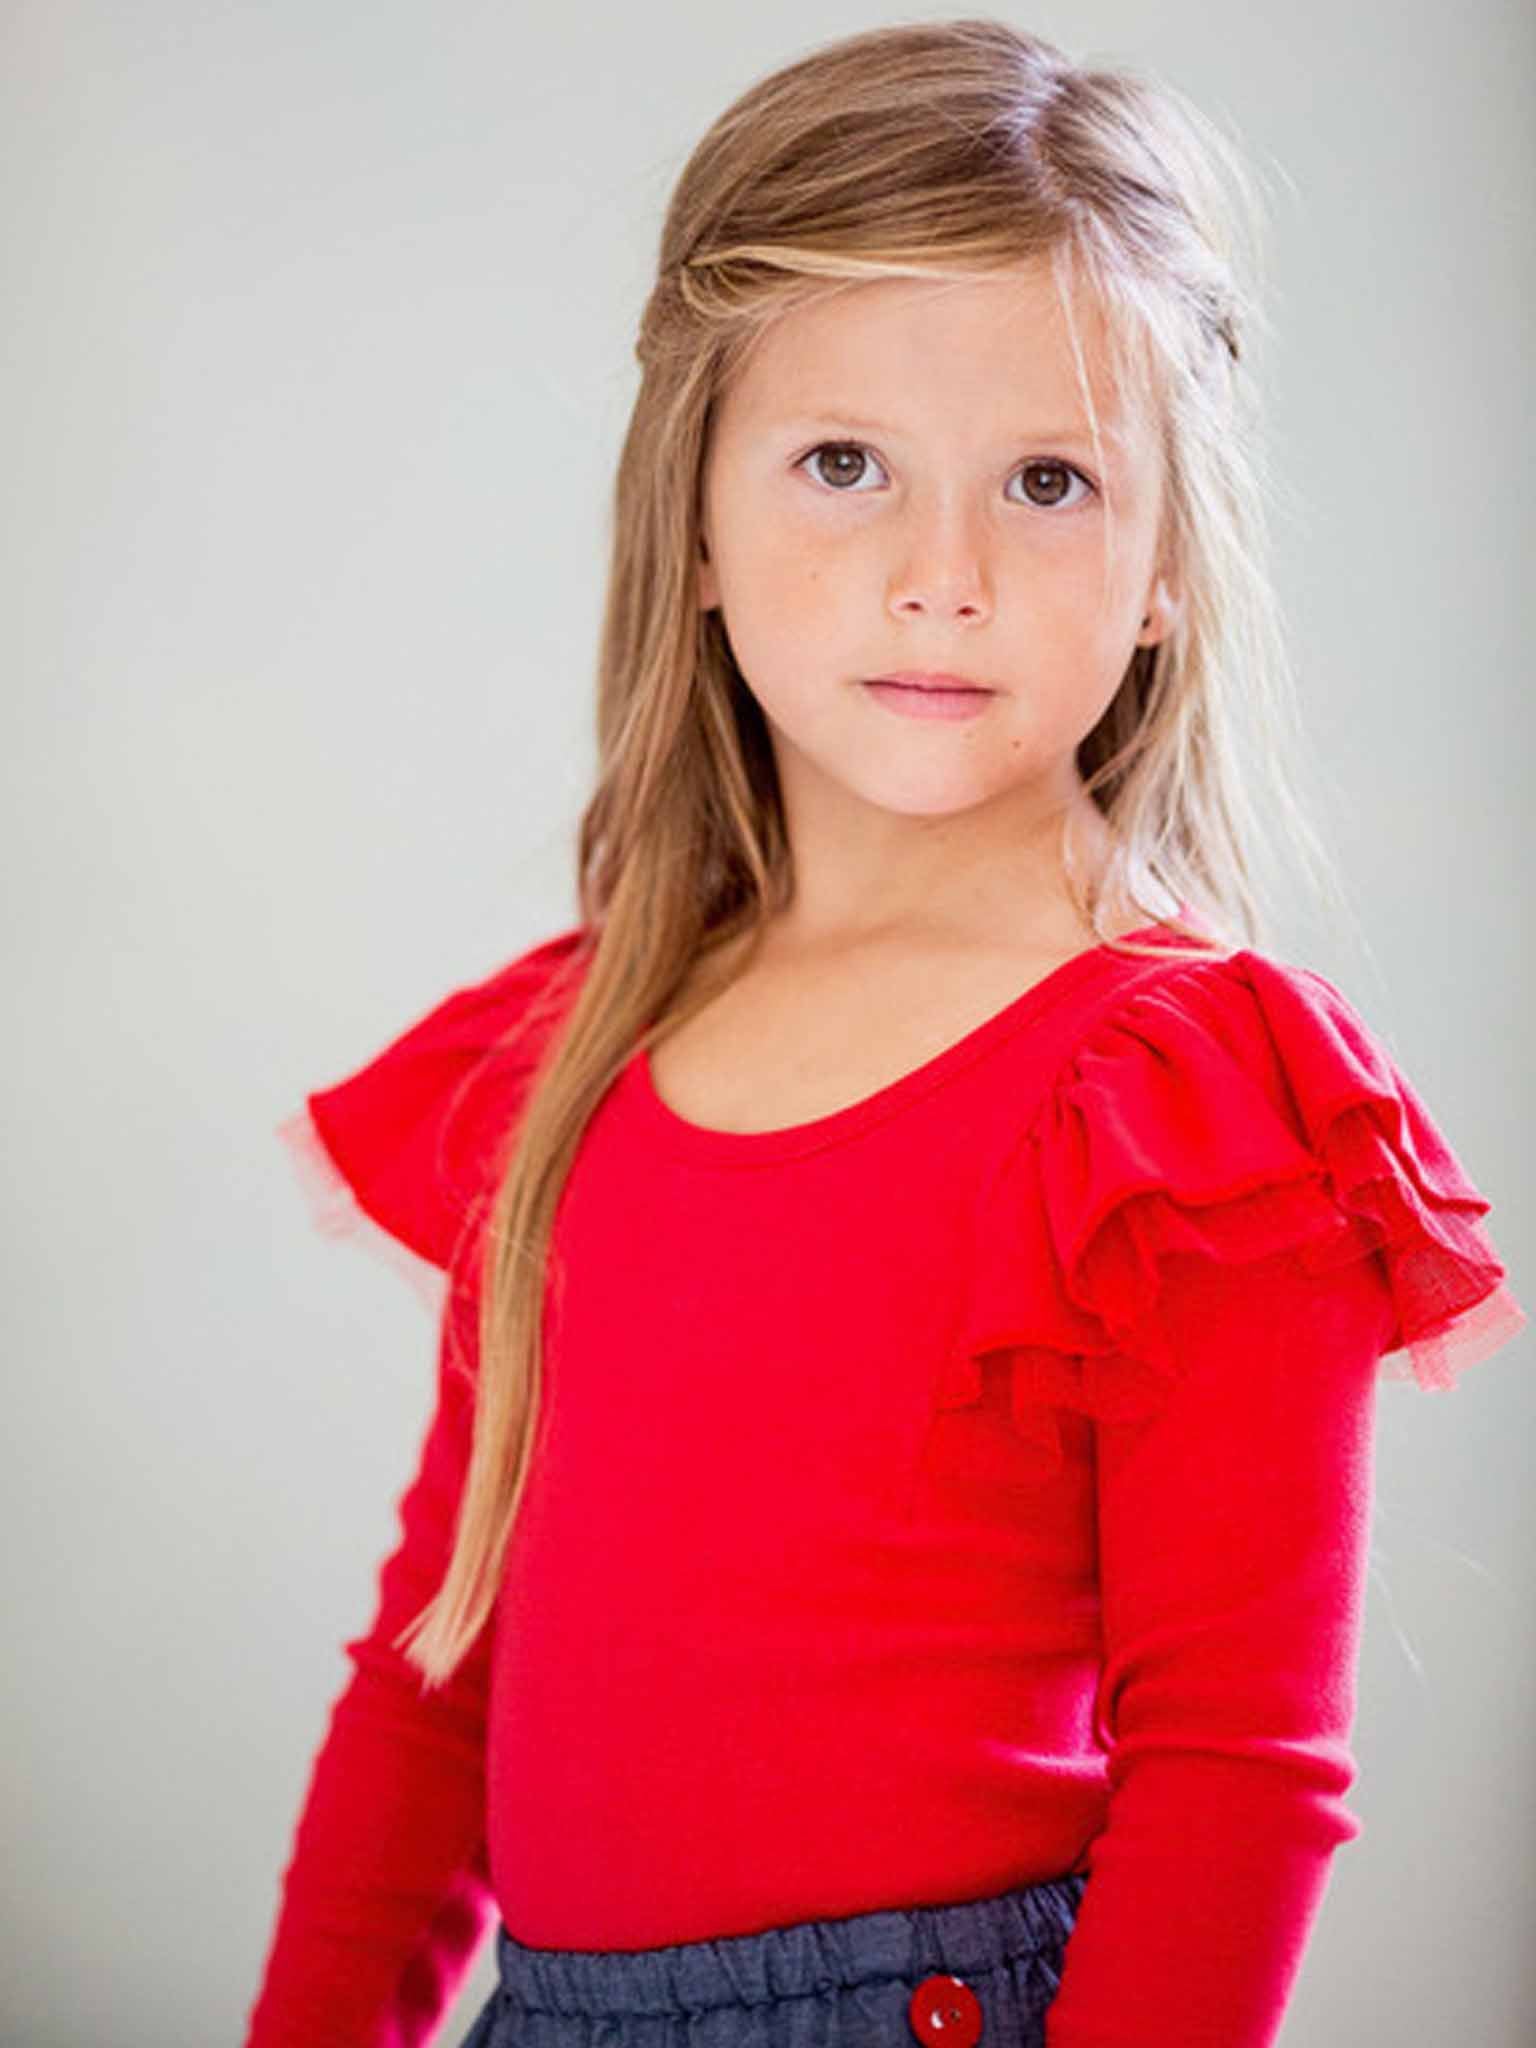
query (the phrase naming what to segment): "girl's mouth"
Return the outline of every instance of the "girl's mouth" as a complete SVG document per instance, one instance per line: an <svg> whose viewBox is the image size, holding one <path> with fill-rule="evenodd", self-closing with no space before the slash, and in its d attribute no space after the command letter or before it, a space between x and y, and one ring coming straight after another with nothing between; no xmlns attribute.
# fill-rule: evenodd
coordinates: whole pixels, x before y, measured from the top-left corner
<svg viewBox="0 0 1536 2048"><path fill-rule="evenodd" d="M911 717L962 720L978 716L995 693L989 689L967 684L952 678L936 678L920 683L877 678L865 682L864 687L878 701L899 714Z"/></svg>

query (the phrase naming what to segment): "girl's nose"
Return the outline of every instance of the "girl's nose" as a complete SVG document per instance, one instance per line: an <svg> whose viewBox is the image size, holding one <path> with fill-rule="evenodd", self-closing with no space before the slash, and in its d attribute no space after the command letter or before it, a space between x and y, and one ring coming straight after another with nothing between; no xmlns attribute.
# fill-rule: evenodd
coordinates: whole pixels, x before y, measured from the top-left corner
<svg viewBox="0 0 1536 2048"><path fill-rule="evenodd" d="M889 605L897 615L958 615L974 619L989 616L992 608L991 579L979 520L961 508L935 508L925 517L915 517L902 528L889 585Z"/></svg>

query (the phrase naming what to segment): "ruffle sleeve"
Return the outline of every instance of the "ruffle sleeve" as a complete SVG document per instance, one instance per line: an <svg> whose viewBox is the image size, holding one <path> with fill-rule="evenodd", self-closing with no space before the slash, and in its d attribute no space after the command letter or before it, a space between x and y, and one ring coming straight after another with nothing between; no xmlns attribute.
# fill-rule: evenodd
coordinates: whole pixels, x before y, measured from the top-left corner
<svg viewBox="0 0 1536 2048"><path fill-rule="evenodd" d="M586 928L576 925L538 944L484 980L454 991L347 1077L313 1092L274 1128L301 1180L317 1226L328 1235L366 1237L430 1297L441 1289L441 1274L452 1270L487 1200L519 1104L586 957Z"/></svg>
<svg viewBox="0 0 1536 2048"><path fill-rule="evenodd" d="M1113 1423L1155 1413L1182 1370L1159 1306L1175 1266L1242 1265L1290 1253L1325 1286L1329 1272L1361 1259L1376 1261L1391 1323L1380 1375L1443 1392L1527 1323L1481 1220L1492 1206L1470 1182L1415 1090L1347 1000L1322 976L1245 949L1218 960L1186 963L1131 992L1085 1033L988 1191L959 1338L940 1378L939 1407L963 1407L982 1398L982 1358L1008 1353L1010 1420L1051 1461L1060 1456L1059 1409ZM1254 1315L1263 1315L1262 1274L1256 1265Z"/></svg>

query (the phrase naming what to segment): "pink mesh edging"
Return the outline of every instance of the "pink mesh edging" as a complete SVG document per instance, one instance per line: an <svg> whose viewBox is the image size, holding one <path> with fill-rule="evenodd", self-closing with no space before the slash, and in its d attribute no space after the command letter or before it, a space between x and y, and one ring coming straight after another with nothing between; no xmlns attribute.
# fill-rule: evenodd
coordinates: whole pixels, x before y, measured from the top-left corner
<svg viewBox="0 0 1536 2048"><path fill-rule="evenodd" d="M361 1206L324 1142L306 1104L273 1128L293 1166L316 1228L326 1237L363 1244L402 1277L434 1315L441 1311L446 1297L446 1277L441 1270L381 1227Z"/></svg>
<svg viewBox="0 0 1536 2048"><path fill-rule="evenodd" d="M1485 1360L1526 1326L1528 1319L1506 1282L1438 1329L1417 1336L1380 1361L1381 1377L1394 1380L1414 1380L1426 1391L1450 1390L1465 1370Z"/></svg>

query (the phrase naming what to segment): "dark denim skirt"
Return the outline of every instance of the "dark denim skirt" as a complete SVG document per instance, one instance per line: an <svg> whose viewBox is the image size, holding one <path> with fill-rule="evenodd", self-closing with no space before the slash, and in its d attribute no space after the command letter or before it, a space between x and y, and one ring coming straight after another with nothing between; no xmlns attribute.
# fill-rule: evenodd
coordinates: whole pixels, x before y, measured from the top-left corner
<svg viewBox="0 0 1536 2048"><path fill-rule="evenodd" d="M499 1924L495 1935L499 1983L459 2048L913 2048L1044 2048L1044 2016L1059 1986L1065 1949L1089 1877L1076 1873L965 1903L878 1910L851 1917L797 1923L752 1933L631 1951L548 1950L524 1946Z"/></svg>

